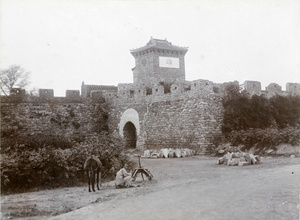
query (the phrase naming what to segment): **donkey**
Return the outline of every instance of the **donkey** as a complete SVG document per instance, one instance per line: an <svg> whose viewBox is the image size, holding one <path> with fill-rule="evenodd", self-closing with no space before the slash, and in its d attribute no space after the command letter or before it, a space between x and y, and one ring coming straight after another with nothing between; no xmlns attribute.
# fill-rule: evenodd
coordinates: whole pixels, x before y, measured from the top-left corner
<svg viewBox="0 0 300 220"><path fill-rule="evenodd" d="M92 189L94 193L95 191L94 187L95 183L95 176L97 176L97 189L100 190L99 185L99 172L100 174L100 186L101 184L101 176L100 169L102 165L101 161L95 156L91 156L87 158L84 164L84 170L86 170L88 175L88 178L89 192L91 192L91 188L90 185L92 185Z"/></svg>

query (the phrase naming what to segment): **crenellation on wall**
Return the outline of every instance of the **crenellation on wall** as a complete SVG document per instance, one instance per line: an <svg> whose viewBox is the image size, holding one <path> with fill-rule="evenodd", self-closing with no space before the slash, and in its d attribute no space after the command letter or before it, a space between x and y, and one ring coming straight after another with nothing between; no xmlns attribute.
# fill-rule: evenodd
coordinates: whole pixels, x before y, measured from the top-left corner
<svg viewBox="0 0 300 220"><path fill-rule="evenodd" d="M132 84L118 84L118 94L117 99L130 99L134 98L138 100L141 99L145 99L153 101L160 99L173 99L179 97L187 97L185 96L191 97L206 96L210 94L215 94L216 92L214 90L215 85L213 82L206 80L198 80L194 81L182 83L178 82L170 84L170 83L162 83L152 85L152 87L143 87L142 85Z"/></svg>
<svg viewBox="0 0 300 220"><path fill-rule="evenodd" d="M282 90L281 86L275 83L272 83L268 85L265 90L268 92L275 93L281 93L282 91Z"/></svg>
<svg viewBox="0 0 300 220"><path fill-rule="evenodd" d="M39 97L43 99L47 99L55 97L54 96L54 90L52 89L39 89Z"/></svg>
<svg viewBox="0 0 300 220"><path fill-rule="evenodd" d="M45 102L55 99L61 102L68 102L73 101L75 102L82 101L82 98L90 98L92 93L98 92L106 99L117 99L121 97L126 99L129 98L134 98L141 99L139 98L153 97L150 99L156 99L152 96L168 96L169 94L186 96L190 92L190 96L206 95L211 94L221 94L225 92L225 88L230 84L234 84L240 86L251 95L259 95L263 94L267 97L271 97L275 95L300 95L300 83L286 83L286 91L283 91L281 86L275 83L270 83L265 90L261 90L261 83L257 81L246 81L240 85L238 81L221 83L215 83L208 80L199 79L194 81L177 82L166 84L160 83L147 86L141 84L127 83L122 83L117 86L93 85L82 85L82 95L79 90L66 90L66 97L54 97L54 89L39 89L39 95L37 99L35 96L28 97L25 90L18 88L13 88L11 96L19 97L25 102L30 102L30 100L37 100ZM7 102L8 97L2 96L2 102ZM169 85L169 92L165 93L165 85Z"/></svg>
<svg viewBox="0 0 300 220"><path fill-rule="evenodd" d="M118 85L118 93L117 97L120 98L133 98L134 96L134 92L131 92L135 90L135 85L131 83L121 83L119 84Z"/></svg>
<svg viewBox="0 0 300 220"><path fill-rule="evenodd" d="M66 90L66 99L70 101L79 101L81 99L80 95L80 91L78 90Z"/></svg>
<svg viewBox="0 0 300 220"><path fill-rule="evenodd" d="M245 83L241 86L244 86L244 90L248 92L251 95L263 95L268 98L270 98L276 95L286 96L289 95L300 95L300 84L298 83L287 83L286 86L286 91L282 91L282 87L279 85L275 83L270 83L266 88L266 90L261 90L260 87L260 82L256 81L245 81Z"/></svg>
<svg viewBox="0 0 300 220"><path fill-rule="evenodd" d="M299 95L300 93L300 83L290 83L290 82L286 84L286 92L290 95Z"/></svg>
<svg viewBox="0 0 300 220"><path fill-rule="evenodd" d="M257 81L248 81L248 80L244 82L244 88L248 93L253 94L260 94L261 92L261 83Z"/></svg>
<svg viewBox="0 0 300 220"><path fill-rule="evenodd" d="M152 90L152 95L155 96L161 96L165 94L164 91L164 86L162 85L157 85L153 87Z"/></svg>
<svg viewBox="0 0 300 220"><path fill-rule="evenodd" d="M93 100L95 102L104 102L105 100L103 94L103 92L98 90L93 90L90 92L90 96L91 100Z"/></svg>
<svg viewBox="0 0 300 220"><path fill-rule="evenodd" d="M81 89L81 97L91 97L91 92L93 91L97 91L106 92L106 94L117 95L118 89L118 87L110 85L89 85L82 82Z"/></svg>
<svg viewBox="0 0 300 220"><path fill-rule="evenodd" d="M10 95L15 96L25 96L26 94L26 93L25 89L17 88L12 88L10 91Z"/></svg>
<svg viewBox="0 0 300 220"><path fill-rule="evenodd" d="M171 91L170 89L171 94L177 95L183 93L184 91L185 83L180 83L178 82L171 85Z"/></svg>
<svg viewBox="0 0 300 220"><path fill-rule="evenodd" d="M217 83L213 83L213 89L214 93L221 93L219 94L225 93L227 87L231 85L239 86L243 86L241 85L240 85L238 81L232 81L234 82L230 81L232 82Z"/></svg>
<svg viewBox="0 0 300 220"><path fill-rule="evenodd" d="M200 80L195 80L191 82L191 91L196 92L202 91L206 91L207 93L211 93L215 92L213 90L214 85L213 82L212 82L208 80L204 80L198 79Z"/></svg>

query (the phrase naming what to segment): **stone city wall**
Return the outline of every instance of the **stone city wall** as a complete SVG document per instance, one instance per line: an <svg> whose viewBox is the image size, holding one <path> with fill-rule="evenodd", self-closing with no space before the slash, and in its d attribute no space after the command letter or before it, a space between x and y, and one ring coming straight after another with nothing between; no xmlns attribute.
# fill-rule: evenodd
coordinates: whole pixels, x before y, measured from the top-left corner
<svg viewBox="0 0 300 220"><path fill-rule="evenodd" d="M116 128L116 132L120 132L118 129L122 114L127 109L133 109L137 111L139 116L139 125L140 129L137 141L137 148L144 149L148 149L176 147L187 147L204 152L214 144L215 140L222 136L221 129L223 108L221 101L221 95L213 93L211 84L211 90L190 90L185 92L180 95L171 93L159 96L157 95L151 95L144 97L139 96L128 98L120 97L110 100L111 109L110 114L110 126Z"/></svg>
<svg viewBox="0 0 300 220"><path fill-rule="evenodd" d="M74 135L90 135L94 133L94 128L97 122L97 118L101 117L98 110L102 104L90 102L68 102L65 100L57 99L53 99L46 102L41 101L21 102L11 102L1 103L1 133L3 136L30 135L44 134L45 135L62 135L67 137Z"/></svg>
<svg viewBox="0 0 300 220"><path fill-rule="evenodd" d="M196 80L188 82L171 84L166 90L165 85L160 84L150 88L141 87L133 84L120 84L117 93L113 87L109 87L109 92L106 87L100 87L104 90L98 91L91 90L90 98L79 96L79 90L67 90L66 97L53 97L53 90L40 90L40 97L27 97L23 91L16 91L10 98L1 97L1 132L7 135L20 135L50 134L67 136L78 135L92 135L95 127L100 116L99 109L104 96L109 109L108 127L121 135L123 131L120 127L122 116L126 110L131 109L137 112L138 117L137 136L137 148L144 149L171 147L189 147L204 152L222 137L221 129L223 109L221 100L224 89L230 83L216 84L206 80ZM299 84L288 83L287 91L283 92L277 84L270 84L265 91L261 91L261 94L299 94ZM251 89L251 81L245 86ZM260 85L255 82L255 90ZM233 84L239 84L236 80Z"/></svg>
<svg viewBox="0 0 300 220"><path fill-rule="evenodd" d="M174 147L187 147L205 152L207 147L212 147L215 138L220 136L221 134L222 111L223 109L220 101L214 97L208 98L209 97L197 99L193 98L189 98L171 101L164 101L151 103L148 108L148 112L144 117L144 129L146 132L145 136L141 136L144 138L145 147L150 149L155 148Z"/></svg>

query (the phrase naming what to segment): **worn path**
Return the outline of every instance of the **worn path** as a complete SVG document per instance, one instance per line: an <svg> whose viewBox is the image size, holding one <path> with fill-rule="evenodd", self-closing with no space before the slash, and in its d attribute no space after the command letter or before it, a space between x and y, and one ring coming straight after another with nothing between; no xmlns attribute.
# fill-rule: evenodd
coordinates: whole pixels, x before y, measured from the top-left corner
<svg viewBox="0 0 300 220"><path fill-rule="evenodd" d="M124 189L120 189L118 196L108 201L101 202L64 214L53 217L52 220L97 219L196 219L232 219L230 220L241 219L291 219L299 220L299 183L300 175L299 158L289 159L264 158L263 163L259 165L240 167L235 167L219 165L215 165L213 158L192 157L194 158L170 159L148 159L143 160L143 165L149 169L155 177L154 181L146 184L139 188Z"/></svg>

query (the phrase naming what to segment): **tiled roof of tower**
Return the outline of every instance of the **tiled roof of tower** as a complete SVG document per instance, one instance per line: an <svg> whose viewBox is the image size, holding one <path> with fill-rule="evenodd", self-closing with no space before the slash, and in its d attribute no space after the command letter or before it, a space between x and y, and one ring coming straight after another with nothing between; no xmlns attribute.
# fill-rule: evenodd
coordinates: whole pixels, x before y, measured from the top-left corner
<svg viewBox="0 0 300 220"><path fill-rule="evenodd" d="M150 41L146 44L147 45L136 49L131 50L131 53L134 53L144 51L151 48L156 49L168 50L177 51L187 52L188 51L188 47L182 47L171 45L173 44L169 42L165 39L166 40L156 39L155 39L151 37Z"/></svg>

